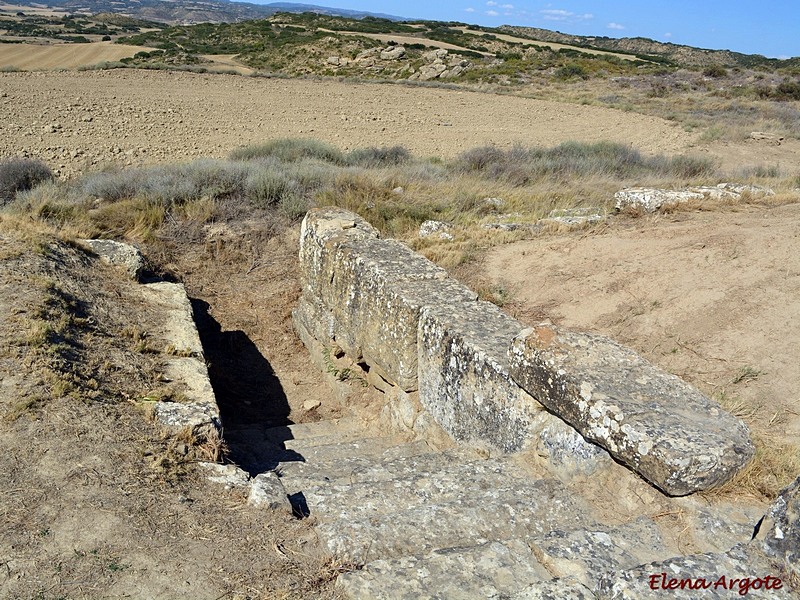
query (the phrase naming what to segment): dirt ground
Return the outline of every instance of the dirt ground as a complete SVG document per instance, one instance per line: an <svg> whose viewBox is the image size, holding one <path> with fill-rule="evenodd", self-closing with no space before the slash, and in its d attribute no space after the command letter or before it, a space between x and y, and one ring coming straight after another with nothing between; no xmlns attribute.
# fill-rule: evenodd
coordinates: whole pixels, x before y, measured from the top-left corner
<svg viewBox="0 0 800 600"><path fill-rule="evenodd" d="M530 324L544 319L569 328L605 334L635 349L661 367L684 378L709 395L723 401L761 431L800 450L800 365L797 354L797 341L800 337L800 258L796 251L800 238L800 203L775 207L747 206L712 212L684 212L634 219L621 217L590 231L547 236L502 246L490 252L482 265L483 274L497 285L506 288L515 302L508 308Z"/></svg>
<svg viewBox="0 0 800 600"><path fill-rule="evenodd" d="M490 144L506 147L517 143L548 146L569 140L591 141L610 140L629 144L646 152L682 153L694 149L697 137L672 123L654 118L597 107L561 104L531 99L428 87L412 87L389 84L349 84L333 81L269 79L224 75L118 70L93 72L0 73L0 156L28 155L38 157L68 174L112 163L121 165L180 161L200 157L224 157L237 147L279 137L313 137L346 149L374 145L404 145L417 155L450 157L475 146ZM761 164L766 158L752 148L752 163Z"/></svg>

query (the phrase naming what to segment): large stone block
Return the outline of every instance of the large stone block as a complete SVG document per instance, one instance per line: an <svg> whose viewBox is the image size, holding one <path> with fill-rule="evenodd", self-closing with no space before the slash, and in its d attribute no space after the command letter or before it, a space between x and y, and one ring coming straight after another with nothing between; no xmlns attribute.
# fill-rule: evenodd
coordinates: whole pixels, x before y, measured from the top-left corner
<svg viewBox="0 0 800 600"><path fill-rule="evenodd" d="M634 352L602 336L561 331L547 325L524 331L514 340L509 351L511 377L524 389L579 431L585 438L602 446L613 456L669 495L683 495L717 486L728 480L746 464L755 453L746 425L681 379L659 369Z"/></svg>
<svg viewBox="0 0 800 600"><path fill-rule="evenodd" d="M428 307L423 311L419 329L419 383L420 401L448 434L458 441L486 442L506 452L519 451L530 438L530 431L543 411L542 405L509 378L507 350L512 339L523 329L522 325L490 303L481 301L467 304L441 304Z"/></svg>
<svg viewBox="0 0 800 600"><path fill-rule="evenodd" d="M322 262L336 245L346 240L360 240L379 237L379 232L357 214L334 207L311 209L306 215L301 225L299 258L301 282L304 290L314 297L318 295L318 290L322 289L325 283L323 279Z"/></svg>
<svg viewBox="0 0 800 600"><path fill-rule="evenodd" d="M417 332L420 310L427 305L445 305L476 300L478 295L456 282L443 270L399 242L379 239L373 229L356 215L337 209L324 209L310 212L304 221L301 237L301 257L306 305L296 316L305 320L306 329L315 336L328 332L353 360L364 360L379 371L383 377L407 391L417 389Z"/></svg>

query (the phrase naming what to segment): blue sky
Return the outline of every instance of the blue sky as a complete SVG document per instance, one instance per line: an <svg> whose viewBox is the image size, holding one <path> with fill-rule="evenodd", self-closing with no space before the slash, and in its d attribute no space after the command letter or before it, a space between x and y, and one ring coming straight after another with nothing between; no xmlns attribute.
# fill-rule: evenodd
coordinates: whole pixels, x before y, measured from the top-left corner
<svg viewBox="0 0 800 600"><path fill-rule="evenodd" d="M800 55L800 0L642 0L636 1L614 0L573 0L546 2L526 0L409 0L404 2L388 0L294 0L299 2L384 13L407 17L440 20L452 20L490 26L506 24L540 27L572 34L617 37L645 37L661 41L712 49L728 49L740 52L783 58Z"/></svg>

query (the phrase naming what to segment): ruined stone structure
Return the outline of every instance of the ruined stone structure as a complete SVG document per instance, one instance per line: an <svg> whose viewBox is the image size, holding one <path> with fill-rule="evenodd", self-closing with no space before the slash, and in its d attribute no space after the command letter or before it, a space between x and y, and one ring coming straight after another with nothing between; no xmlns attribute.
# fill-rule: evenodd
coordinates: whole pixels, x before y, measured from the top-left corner
<svg viewBox="0 0 800 600"><path fill-rule="evenodd" d="M701 578L774 578L759 584L761 598L792 598L788 584L775 585L775 579L797 570L797 555L782 540L796 534L796 484L770 510L784 520L753 537L762 509L726 503L713 507L684 496L722 484L743 468L755 452L745 425L680 379L662 371L632 351L600 336L561 331L547 324L529 330L399 242L385 239L359 216L336 208L311 210L302 224L300 256L303 293L294 315L296 331L323 368L332 355L345 356L360 367L362 377L385 394L380 427L347 420L284 428L276 464L295 509L319 518L317 533L327 550L364 567L339 577L338 585L349 598L650 598L673 579L688 581L671 594L683 598L701 597L688 586ZM740 590L717 585L704 591L702 598L737 597ZM657 515L680 513L686 526L680 535Z"/></svg>

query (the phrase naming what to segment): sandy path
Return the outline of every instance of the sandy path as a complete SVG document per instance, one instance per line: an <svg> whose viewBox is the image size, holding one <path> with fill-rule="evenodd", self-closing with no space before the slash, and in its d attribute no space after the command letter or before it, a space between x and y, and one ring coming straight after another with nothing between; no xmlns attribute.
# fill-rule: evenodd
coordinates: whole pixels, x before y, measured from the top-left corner
<svg viewBox="0 0 800 600"><path fill-rule="evenodd" d="M83 66L91 66L104 61L117 61L148 49L138 46L115 44L111 42L96 42L90 43L42 45L34 44L0 44L0 69L12 67L24 70L71 69Z"/></svg>
<svg viewBox="0 0 800 600"><path fill-rule="evenodd" d="M98 72L0 74L0 155L35 155L68 172L89 164L112 160L134 163L174 161L199 156L223 157L238 146L284 136L315 137L347 149L364 146L403 144L417 154L450 157L483 143L507 146L517 143L548 146L568 140L612 140L632 145L648 152L684 152L692 145L695 136L664 120L598 107L571 105L514 97L445 89L379 84L346 84L340 82L251 78L221 75L119 70Z"/></svg>
<svg viewBox="0 0 800 600"><path fill-rule="evenodd" d="M522 313L528 321L546 318L568 327L603 333L636 349L668 371L678 374L707 392L741 399L747 406L756 407L763 426L776 414L780 415L770 430L800 446L800 364L797 343L800 335L800 256L796 251L799 237L800 204L771 209L748 207L736 212L684 213L657 218L623 221L597 232L550 236L500 247L489 254L484 267L489 278L510 288L523 305ZM753 377L734 383L748 368Z"/></svg>

